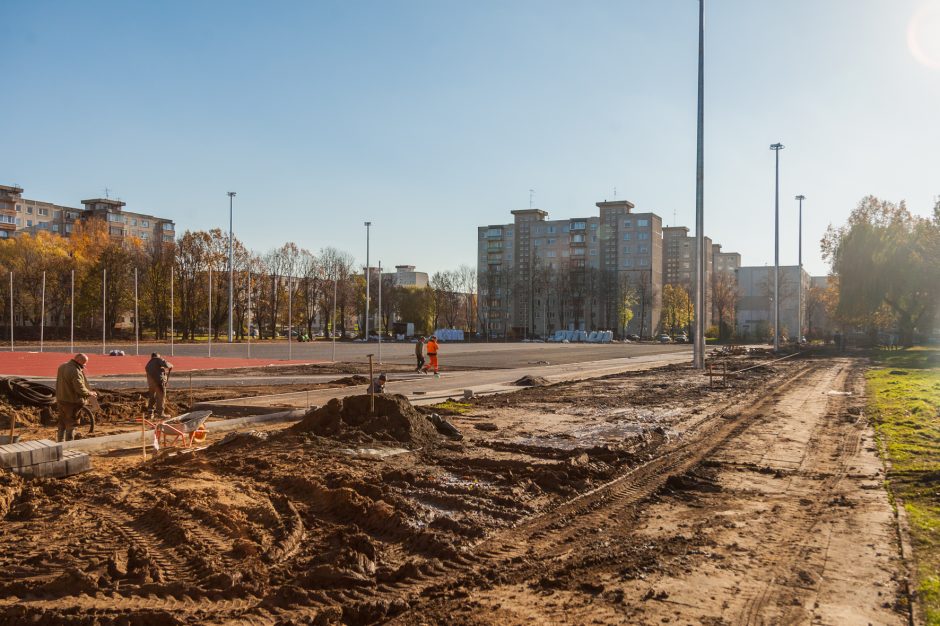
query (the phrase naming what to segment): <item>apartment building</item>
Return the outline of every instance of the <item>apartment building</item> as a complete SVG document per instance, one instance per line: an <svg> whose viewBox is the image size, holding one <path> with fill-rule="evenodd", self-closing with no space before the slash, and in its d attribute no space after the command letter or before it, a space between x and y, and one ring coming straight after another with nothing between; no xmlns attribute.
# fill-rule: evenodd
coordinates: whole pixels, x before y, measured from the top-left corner
<svg viewBox="0 0 940 626"><path fill-rule="evenodd" d="M689 228L682 226L663 227L663 280L664 284L679 286L687 290L690 298L694 303L694 298L697 274L696 236L689 236ZM713 324L712 281L712 274L714 270L713 246L712 240L706 236L704 242L706 300L704 308L706 312L705 327Z"/></svg>
<svg viewBox="0 0 940 626"><path fill-rule="evenodd" d="M520 337L547 336L560 329L583 330L619 329L618 295L629 285L643 292L642 301L633 307L634 314L627 331L650 334L658 323L661 305L661 283L662 229L660 217L650 213L633 213L633 203L623 200L596 203L599 215L550 220L546 211L535 208L511 211L514 222L478 227L479 314L483 332L492 337Z"/></svg>
<svg viewBox="0 0 940 626"><path fill-rule="evenodd" d="M740 253L732 252L722 252L722 244L712 244L712 266L714 272L735 272L741 265L742 259Z"/></svg>
<svg viewBox="0 0 940 626"><path fill-rule="evenodd" d="M16 206L20 199L23 189L16 186L12 186L0 185L0 238L7 238L14 235L16 228Z"/></svg>
<svg viewBox="0 0 940 626"><path fill-rule="evenodd" d="M395 286L399 286L419 288L424 288L428 286L429 282L429 277L427 273L415 271L415 265L395 265L395 273L383 273L383 277L390 276Z"/></svg>
<svg viewBox="0 0 940 626"><path fill-rule="evenodd" d="M175 225L173 221L152 215L124 210L126 203L119 200L107 198L82 199L84 210L81 214L81 220L101 219L108 224L109 234L115 238L124 238L135 237L145 242L156 241L171 242L175 241Z"/></svg>

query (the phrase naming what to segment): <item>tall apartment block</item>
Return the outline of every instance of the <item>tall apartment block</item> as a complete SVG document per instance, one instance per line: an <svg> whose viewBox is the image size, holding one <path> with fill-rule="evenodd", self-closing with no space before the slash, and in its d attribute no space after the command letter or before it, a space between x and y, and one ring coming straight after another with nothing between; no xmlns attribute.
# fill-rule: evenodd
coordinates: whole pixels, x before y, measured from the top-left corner
<svg viewBox="0 0 940 626"><path fill-rule="evenodd" d="M682 287L688 291L690 298L694 303L697 272L697 256L695 250L696 237L689 235L689 229L683 226L663 227L663 270L663 283ZM712 305L711 290L713 266L713 242L707 235L704 242L706 301L703 306L706 313L705 327L712 325Z"/></svg>
<svg viewBox="0 0 940 626"><path fill-rule="evenodd" d="M512 223L478 227L479 316L485 333L493 337L549 336L556 330L614 330L620 335L624 293L629 288L639 293L627 331L650 335L658 324L661 309L662 257L661 218L653 213L633 213L634 205L627 201L597 202L600 215L549 220L547 211L538 209L514 210Z"/></svg>
<svg viewBox="0 0 940 626"><path fill-rule="evenodd" d="M109 234L115 238L136 237L144 241L175 241L175 226L173 221L151 215L124 210L125 203L119 200L106 198L82 200L83 208L68 207L22 197L23 188L0 185L0 239L21 232L35 234L43 230L64 236L70 236L77 221L100 219L108 224Z"/></svg>

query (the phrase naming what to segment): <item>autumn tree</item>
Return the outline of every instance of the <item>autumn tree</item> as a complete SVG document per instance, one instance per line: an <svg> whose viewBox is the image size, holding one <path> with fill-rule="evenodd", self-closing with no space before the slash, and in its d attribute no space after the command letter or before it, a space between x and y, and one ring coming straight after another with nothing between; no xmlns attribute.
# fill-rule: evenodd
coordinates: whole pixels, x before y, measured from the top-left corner
<svg viewBox="0 0 940 626"><path fill-rule="evenodd" d="M679 285L668 284L663 287L662 306L662 325L664 330L668 330L669 334L675 334L681 329L687 328L692 321L690 313L692 309L687 290Z"/></svg>
<svg viewBox="0 0 940 626"><path fill-rule="evenodd" d="M915 331L928 332L934 322L940 296L940 200L935 204L932 219L912 215L902 200L898 205L868 195L862 199L845 224L837 229L831 225L822 241L823 256L830 262L833 274L839 276L839 294L838 315L845 317L867 318L870 327L878 326L874 317L885 304L896 319L902 345L912 345Z"/></svg>
<svg viewBox="0 0 940 626"><path fill-rule="evenodd" d="M712 304L718 324L720 339L728 339L734 333L735 321L738 285L735 274L731 271L714 271L711 275Z"/></svg>

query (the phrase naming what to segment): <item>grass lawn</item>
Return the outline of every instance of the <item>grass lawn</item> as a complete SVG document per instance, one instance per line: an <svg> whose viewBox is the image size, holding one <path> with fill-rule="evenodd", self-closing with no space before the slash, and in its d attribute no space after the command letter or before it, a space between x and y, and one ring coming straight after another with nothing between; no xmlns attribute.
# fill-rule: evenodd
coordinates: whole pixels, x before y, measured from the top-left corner
<svg viewBox="0 0 940 626"><path fill-rule="evenodd" d="M875 367L867 373L870 413L874 420L882 452L890 462L891 468L888 474L888 487L896 504L904 507L910 523L915 565L916 588L925 623L932 626L940 626L940 349L913 348L899 351L879 351L874 354Z"/></svg>

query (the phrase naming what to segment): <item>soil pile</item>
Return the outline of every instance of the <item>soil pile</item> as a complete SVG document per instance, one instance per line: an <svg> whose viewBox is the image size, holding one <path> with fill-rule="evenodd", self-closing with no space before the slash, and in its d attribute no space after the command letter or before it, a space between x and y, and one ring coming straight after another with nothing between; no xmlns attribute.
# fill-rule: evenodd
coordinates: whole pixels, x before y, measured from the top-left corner
<svg viewBox="0 0 940 626"><path fill-rule="evenodd" d="M323 436L357 440L366 435L376 440L394 441L404 443L423 444L439 440L437 429L426 417L418 413L405 396L397 394L378 394L374 396L375 407L374 415L370 414L370 395L364 394L329 401L326 405L308 413L303 420L292 428L297 431L308 432Z"/></svg>
<svg viewBox="0 0 940 626"><path fill-rule="evenodd" d="M516 386L541 387L549 384L548 380L543 377L537 376L526 375L517 380L513 384Z"/></svg>

